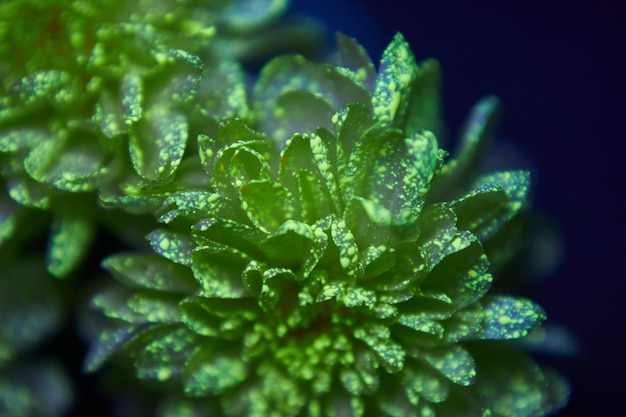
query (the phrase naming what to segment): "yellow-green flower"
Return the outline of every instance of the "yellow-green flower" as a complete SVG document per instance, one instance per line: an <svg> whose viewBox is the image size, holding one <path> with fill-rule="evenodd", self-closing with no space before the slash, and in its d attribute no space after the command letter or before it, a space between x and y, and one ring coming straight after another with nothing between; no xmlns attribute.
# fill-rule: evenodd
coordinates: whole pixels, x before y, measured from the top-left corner
<svg viewBox="0 0 626 417"><path fill-rule="evenodd" d="M492 274L484 246L505 231L504 226L526 210L529 174L521 170L475 175L475 158L492 128L497 101L488 97L474 108L457 154L448 161L436 138L439 131L438 66L433 60L418 65L405 40L398 34L384 53L377 72L358 43L340 36L337 65L310 62L299 56L280 57L263 68L251 98L252 122L236 119L223 123L214 135L198 135L197 171L203 168L207 185L171 191L156 214L163 227L147 235L154 254L128 253L111 256L102 264L119 281L96 294L91 303L113 321L94 344L85 368L94 372L114 354L131 355L139 378L179 383L185 396L217 401L227 416L541 416L560 408L567 397L567 385L556 375L539 367L509 341L523 337L546 318L543 309L526 298L491 293Z"/></svg>

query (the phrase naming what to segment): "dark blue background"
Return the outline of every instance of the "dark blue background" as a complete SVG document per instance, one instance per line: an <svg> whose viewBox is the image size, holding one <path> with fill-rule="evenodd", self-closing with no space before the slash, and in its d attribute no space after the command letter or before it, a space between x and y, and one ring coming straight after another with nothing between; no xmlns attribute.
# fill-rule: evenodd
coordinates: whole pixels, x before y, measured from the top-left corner
<svg viewBox="0 0 626 417"><path fill-rule="evenodd" d="M566 245L566 256L556 272L533 287L532 296L546 308L550 319L568 325L580 340L583 352L573 359L542 359L565 373L572 382L573 392L571 403L558 416L624 416L622 407L626 384L625 304L624 295L626 276L623 264L625 250L623 201L626 160L624 156L626 105L626 12L619 2L578 2L452 1L387 0L383 1L319 1L293 0L293 9L322 18L331 31L339 30L358 39L376 61L396 30L402 32L419 60L433 56L441 62L444 75L445 118L451 134L457 132L470 106L485 94L497 94L501 99L505 111L498 137L517 145L532 158L536 207L557 221Z"/></svg>

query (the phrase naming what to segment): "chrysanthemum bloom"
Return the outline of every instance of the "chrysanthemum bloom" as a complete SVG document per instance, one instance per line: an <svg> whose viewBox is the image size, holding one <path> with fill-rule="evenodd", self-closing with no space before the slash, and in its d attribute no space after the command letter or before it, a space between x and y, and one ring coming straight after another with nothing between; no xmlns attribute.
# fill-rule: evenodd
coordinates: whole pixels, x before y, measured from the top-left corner
<svg viewBox="0 0 626 417"><path fill-rule="evenodd" d="M185 396L217 400L226 416L542 416L563 405L568 388L558 376L543 370L509 341L523 337L546 318L541 307L525 298L489 293L492 277L484 245L500 235L502 228L526 208L529 173L515 170L473 177L473 160L492 126L496 99L480 101L471 115L458 153L448 160L438 144L438 65L430 60L418 66L406 42L399 34L385 51L377 73L363 50L351 39L339 37L338 65L311 63L298 56L280 57L263 69L252 98L255 115L252 128L238 118L223 124L215 136L198 136L198 159L209 180L206 188L172 190L157 215L164 226L147 236L155 254L126 253L109 257L103 264L119 282L98 293L91 303L115 320L116 326L104 331L95 343L85 367L93 371L115 353L132 355L139 378L180 382Z"/></svg>

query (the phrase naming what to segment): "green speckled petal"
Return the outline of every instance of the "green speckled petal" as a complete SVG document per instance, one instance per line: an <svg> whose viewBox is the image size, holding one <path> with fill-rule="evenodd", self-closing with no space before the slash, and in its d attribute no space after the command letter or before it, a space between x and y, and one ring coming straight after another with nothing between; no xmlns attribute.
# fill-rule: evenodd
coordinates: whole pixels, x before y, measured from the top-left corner
<svg viewBox="0 0 626 417"><path fill-rule="evenodd" d="M242 278L242 273L247 262L245 258L233 251L217 252L208 248L200 248L193 253L193 261L192 268L194 275L201 286L203 295L207 297L230 298L238 298L247 296L247 291Z"/></svg>
<svg viewBox="0 0 626 417"><path fill-rule="evenodd" d="M525 171L506 171L482 176L477 181L477 188L464 197L450 204L458 215L458 228L470 230L482 241L488 240L525 207L530 184L529 173Z"/></svg>
<svg viewBox="0 0 626 417"><path fill-rule="evenodd" d="M164 230L157 230L148 234L147 238L154 251L165 258L182 265L191 266L191 254L194 246L192 240L186 235L179 233L172 232Z"/></svg>
<svg viewBox="0 0 626 417"><path fill-rule="evenodd" d="M437 140L429 131L406 139L400 131L384 130L373 130L366 133L351 155L346 175L353 182L353 186L346 188L346 198L354 195L362 197L384 206L390 210L394 224L410 224L416 219L425 203L427 194L438 159Z"/></svg>
<svg viewBox="0 0 626 417"><path fill-rule="evenodd" d="M183 381L184 391L187 396L196 397L219 394L228 388L238 384L246 379L248 375L246 364L235 352L225 350L223 351L218 351L209 343L198 347L188 359L185 367Z"/></svg>
<svg viewBox="0 0 626 417"><path fill-rule="evenodd" d="M59 277L65 277L77 267L78 263L82 261L90 249L94 233L94 224L90 219L80 214L68 214L55 217L51 226L50 236L47 249L47 267L49 272L53 275Z"/></svg>
<svg viewBox="0 0 626 417"><path fill-rule="evenodd" d="M184 327L179 326L161 334L157 337L152 339L145 347L138 356L135 362L136 371L139 378L163 381L171 380L180 378L182 374L182 369L188 357L189 357L198 341L197 337Z"/></svg>
<svg viewBox="0 0 626 417"><path fill-rule="evenodd" d="M217 219L206 219L196 223L193 227L192 235L199 244L207 246L230 247L236 251L256 256L263 256L259 246L260 242L267 237L266 233L262 232L257 229L245 224L229 219L219 218Z"/></svg>
<svg viewBox="0 0 626 417"><path fill-rule="evenodd" d="M197 56L187 51L179 49L170 49L166 51L157 53L156 57L166 68L165 74L161 76L165 81L163 84L157 83L156 89L158 92L154 100L162 106L175 106L173 105L187 102L193 98L197 92L201 78L201 74L204 66L201 59ZM123 100L123 106L127 107Z"/></svg>
<svg viewBox="0 0 626 417"><path fill-rule="evenodd" d="M311 227L306 224L292 220L288 220L280 226L278 230L260 243L261 248L267 261L276 266L281 267L293 267L298 265L302 265L304 260L308 255L314 240L314 235Z"/></svg>
<svg viewBox="0 0 626 417"><path fill-rule="evenodd" d="M142 77L138 74L133 72L129 72L122 77L121 84L121 93L122 119L125 125L130 125L139 120L142 116L144 95L143 92L144 87Z"/></svg>
<svg viewBox="0 0 626 417"><path fill-rule="evenodd" d="M426 362L436 369L453 382L463 386L469 386L474 382L476 375L476 367L474 359L466 349L459 345L453 345L429 350L422 352L422 356Z"/></svg>
<svg viewBox="0 0 626 417"><path fill-rule="evenodd" d="M411 361L411 366L402 372L402 384L408 397L412 404L417 405L421 402L422 398L433 403L439 403L447 399L450 391L448 380L440 373L431 367L416 361Z"/></svg>
<svg viewBox="0 0 626 417"><path fill-rule="evenodd" d="M18 128L16 129L10 129L0 133L0 152L12 153L28 149L35 145L48 139L49 135L45 130L34 128Z"/></svg>
<svg viewBox="0 0 626 417"><path fill-rule="evenodd" d="M114 275L116 279L131 287L175 292L188 293L196 289L197 285L190 272L189 269L164 259L155 254L146 255L132 254L116 254L107 258L102 262L102 266Z"/></svg>
<svg viewBox="0 0 626 417"><path fill-rule="evenodd" d="M458 180L463 181L466 177L470 177L493 138L493 134L496 126L499 120L500 112L499 101L496 97L490 96L483 99L474 105L466 122L458 149L453 154L453 158L447 161L443 166L438 181L449 183L454 182Z"/></svg>
<svg viewBox="0 0 626 417"><path fill-rule="evenodd" d="M253 181L242 187L240 191L242 206L255 226L266 232L272 232L278 229L286 220L293 219L297 214L297 207L291 193L285 188L281 184L269 181Z"/></svg>
<svg viewBox="0 0 626 417"><path fill-rule="evenodd" d="M146 318L149 322L158 323L175 323L180 321L180 315L178 309L178 304L181 298L178 294L165 293L158 291L146 290L135 293L128 299L127 304L132 311Z"/></svg>
<svg viewBox="0 0 626 417"><path fill-rule="evenodd" d="M236 117L245 118L249 117L250 112L245 83L245 73L238 62L227 60L218 60L209 63L210 69L207 68L202 77L195 100L197 112L208 117L219 120L230 119Z"/></svg>
<svg viewBox="0 0 626 417"><path fill-rule="evenodd" d="M83 369L87 372L92 373L100 369L109 359L112 356L124 348L127 342L140 331L140 328L129 325L125 325L114 329L104 330L100 333L96 341L92 343L83 364Z"/></svg>
<svg viewBox="0 0 626 417"><path fill-rule="evenodd" d="M294 91L285 91L278 96L274 105L273 117L272 124L268 123L263 127L275 137L280 142L284 142L287 138L296 133L303 133L313 131L319 127L331 128L331 118L334 112L334 108L324 97L309 91L303 90L296 90Z"/></svg>
<svg viewBox="0 0 626 417"><path fill-rule="evenodd" d="M156 106L146 111L143 119L135 124L130 134L129 150L133 165L137 173L146 179L152 181L158 181L168 179L174 172L181 161L186 144L188 133L188 125L186 117L181 113L169 110L163 107Z"/></svg>
<svg viewBox="0 0 626 417"><path fill-rule="evenodd" d="M192 219L197 220L210 216L217 217L221 214L226 214L228 209L231 209L232 202L218 194L205 191L184 191L173 194L166 199L160 212L162 213L158 220L163 223L169 223L175 219L182 216Z"/></svg>
<svg viewBox="0 0 626 417"><path fill-rule="evenodd" d="M483 303L484 327L482 338L487 339L516 339L526 336L528 332L541 323L546 317L544 310L535 303L525 298L516 297L494 296L486 299Z"/></svg>
<svg viewBox="0 0 626 417"><path fill-rule="evenodd" d="M403 368L405 357L405 351L400 345L389 338L380 337L373 333L372 329L370 329L359 327L354 330L354 337L363 341L376 353L381 360L381 363L388 372L397 372Z"/></svg>
<svg viewBox="0 0 626 417"><path fill-rule="evenodd" d="M422 288L428 291L443 293L450 297L458 307L464 307L469 305L483 297L491 286L493 276L488 272L489 264L488 258L484 253L480 244L471 234L461 234L468 240L458 239L463 249L447 256L441 261L424 282Z"/></svg>
<svg viewBox="0 0 626 417"><path fill-rule="evenodd" d="M64 131L58 135L38 144L28 155L24 162L24 166L29 175L37 181L50 184L60 189L73 192L91 191L98 187L107 179L111 172L109 164L109 156L104 148L99 143L99 136L87 130L80 130Z"/></svg>
<svg viewBox="0 0 626 417"><path fill-rule="evenodd" d="M144 324L149 321L140 313L135 311L129 307L128 302L129 298L133 296L134 290L118 285L106 287L95 294L91 300L90 306L101 311L106 316L114 319L121 320L134 325Z"/></svg>
<svg viewBox="0 0 626 417"><path fill-rule="evenodd" d="M344 35L338 32L336 36L338 59L340 66L348 68L354 72L357 79L370 91L374 91L376 78L376 70L366 50L353 38Z"/></svg>
<svg viewBox="0 0 626 417"><path fill-rule="evenodd" d="M439 138L442 136L442 128L440 80L441 76L439 63L435 60L430 59L421 63L418 69L414 82L412 83L411 90L410 102L408 106L406 119L404 130L407 135L418 133L424 130L431 131Z"/></svg>
<svg viewBox="0 0 626 417"><path fill-rule="evenodd" d="M408 44L401 34L397 33L393 40L383 53L372 99L373 112L376 119L386 125L402 123L409 103L407 99L418 70L417 64Z"/></svg>
<svg viewBox="0 0 626 417"><path fill-rule="evenodd" d="M70 74L64 71L54 70L45 70L36 72L16 82L12 85L12 90L25 105L30 105L43 103L47 102L54 105L62 105L76 98L78 91L75 81Z"/></svg>
<svg viewBox="0 0 626 417"><path fill-rule="evenodd" d="M549 370L542 370L539 366L526 356L509 344L501 342L484 342L490 344L472 346L472 353L478 366L478 377L475 385L483 400L483 405L491 409L494 417L509 416L514 417L543 416L555 411L564 405L569 395L569 388L564 380Z"/></svg>
<svg viewBox="0 0 626 417"><path fill-rule="evenodd" d="M267 154L269 159L275 151L272 143L266 135L251 129L240 118L224 122L215 138L202 134L198 136L198 143L199 153L204 169L207 174L211 175L215 167L218 152L229 145L237 144L244 145L256 150L263 154Z"/></svg>
<svg viewBox="0 0 626 417"><path fill-rule="evenodd" d="M34 207L40 209L47 209L50 205L50 200L51 186L37 182L23 172L22 174L7 180L7 187L10 197L21 205L29 207Z"/></svg>
<svg viewBox="0 0 626 417"><path fill-rule="evenodd" d="M331 65L314 63L306 60L301 56L282 56L273 60L263 68L254 90L257 105L256 109L262 122L260 129L267 132L281 143L296 132L276 132L277 123L280 118L289 117L289 113L281 112L275 113L278 97L287 92L296 91L306 91L322 98L330 104L332 109L338 109L346 104L356 102L369 103L369 93L349 76L343 74Z"/></svg>
<svg viewBox="0 0 626 417"><path fill-rule="evenodd" d="M334 218L331 227L331 234L332 240L339 249L339 262L342 268L350 280L361 277L363 273L362 265L359 261L359 249L353 234L344 221Z"/></svg>

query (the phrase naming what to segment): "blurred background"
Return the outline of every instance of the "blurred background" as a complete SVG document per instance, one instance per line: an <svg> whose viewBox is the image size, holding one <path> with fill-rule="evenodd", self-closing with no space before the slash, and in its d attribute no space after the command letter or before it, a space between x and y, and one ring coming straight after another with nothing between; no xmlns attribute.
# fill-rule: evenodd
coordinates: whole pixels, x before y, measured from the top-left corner
<svg viewBox="0 0 626 417"><path fill-rule="evenodd" d="M624 152L626 127L626 8L618 2L532 2L387 0L383 1L317 1L293 0L293 10L319 17L328 25L329 33L338 30L356 38L363 44L376 62L396 31L402 32L419 60L432 56L440 61L444 77L444 114L450 138L455 138L468 111L475 101L487 94L494 94L501 98L503 115L497 139L502 155L511 155L512 164L532 168L535 207L554 220L562 235L564 255L555 271L549 276L528 285L524 292L546 308L549 320L563 324L570 329L580 345L579 355L567 358L539 356L540 362L557 368L569 378L573 389L570 405L557 416L618 416L624 393L626 371L625 300L626 282L623 196L626 182ZM557 255L560 247L549 247L555 243L547 240L543 253Z"/></svg>

